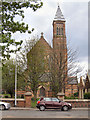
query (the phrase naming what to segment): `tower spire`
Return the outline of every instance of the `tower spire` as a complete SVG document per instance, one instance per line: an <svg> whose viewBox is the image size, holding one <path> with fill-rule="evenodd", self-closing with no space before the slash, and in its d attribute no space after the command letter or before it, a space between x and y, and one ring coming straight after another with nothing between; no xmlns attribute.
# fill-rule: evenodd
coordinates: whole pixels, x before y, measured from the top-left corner
<svg viewBox="0 0 90 120"><path fill-rule="evenodd" d="M58 20L65 21L65 19L62 13L58 2L58 7L56 12L54 20Z"/></svg>

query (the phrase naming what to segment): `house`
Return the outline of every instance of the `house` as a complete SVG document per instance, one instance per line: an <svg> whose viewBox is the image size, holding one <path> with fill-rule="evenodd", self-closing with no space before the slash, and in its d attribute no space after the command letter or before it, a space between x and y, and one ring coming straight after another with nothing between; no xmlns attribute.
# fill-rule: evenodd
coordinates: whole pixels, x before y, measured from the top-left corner
<svg viewBox="0 0 90 120"><path fill-rule="evenodd" d="M87 74L85 79L84 80L82 76L80 79L79 88L79 98L82 99L84 98L84 93L89 93L90 91L90 78L89 74Z"/></svg>
<svg viewBox="0 0 90 120"><path fill-rule="evenodd" d="M65 95L68 96L74 95L74 93L77 93L79 89L78 87L78 83L77 76L75 77L71 76L73 77L68 77L68 84L66 88L66 92Z"/></svg>
<svg viewBox="0 0 90 120"><path fill-rule="evenodd" d="M87 74L85 79L84 80L82 76L80 79L79 88L79 98L82 99L84 98L84 93L89 93L90 91L90 78L89 74Z"/></svg>

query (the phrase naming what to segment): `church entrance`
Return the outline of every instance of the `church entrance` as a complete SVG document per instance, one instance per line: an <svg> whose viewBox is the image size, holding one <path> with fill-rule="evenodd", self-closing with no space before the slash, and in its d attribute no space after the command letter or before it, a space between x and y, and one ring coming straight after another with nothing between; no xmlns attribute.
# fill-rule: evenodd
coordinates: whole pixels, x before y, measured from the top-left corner
<svg viewBox="0 0 90 120"><path fill-rule="evenodd" d="M45 97L45 88L42 86L40 89L40 98L41 96Z"/></svg>

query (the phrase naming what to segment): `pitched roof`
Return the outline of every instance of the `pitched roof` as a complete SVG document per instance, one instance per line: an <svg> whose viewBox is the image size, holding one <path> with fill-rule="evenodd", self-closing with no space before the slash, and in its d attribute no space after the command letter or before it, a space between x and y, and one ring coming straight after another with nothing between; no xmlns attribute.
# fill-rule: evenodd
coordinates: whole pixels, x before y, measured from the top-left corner
<svg viewBox="0 0 90 120"><path fill-rule="evenodd" d="M65 19L63 15L59 6L58 4L57 12L56 12L54 20L58 20L65 21Z"/></svg>
<svg viewBox="0 0 90 120"><path fill-rule="evenodd" d="M40 38L35 44L32 48L33 48L38 45L40 45L43 50L44 48L44 52L47 54L51 53L52 49L52 48L44 38L43 33L41 33L41 37ZM30 52L32 49L27 53L27 57L28 56Z"/></svg>
<svg viewBox="0 0 90 120"><path fill-rule="evenodd" d="M81 75L80 80L79 88L84 88L85 86L85 79L84 81Z"/></svg>
<svg viewBox="0 0 90 120"><path fill-rule="evenodd" d="M68 84L73 85L77 84L76 85L78 84L77 77L69 77L68 80Z"/></svg>
<svg viewBox="0 0 90 120"><path fill-rule="evenodd" d="M85 87L86 88L90 88L90 77L88 73L86 76Z"/></svg>
<svg viewBox="0 0 90 120"><path fill-rule="evenodd" d="M43 33L41 33L41 39L40 37L39 42L42 42L43 45L45 45L50 49L52 49L50 45L48 43L44 38Z"/></svg>
<svg viewBox="0 0 90 120"><path fill-rule="evenodd" d="M87 77L83 79L84 84L85 84L87 83L85 82L90 83L90 77L88 73L86 76Z"/></svg>
<svg viewBox="0 0 90 120"><path fill-rule="evenodd" d="M43 74L40 78L41 81L44 82L49 82L50 80L50 74L51 73L47 72Z"/></svg>

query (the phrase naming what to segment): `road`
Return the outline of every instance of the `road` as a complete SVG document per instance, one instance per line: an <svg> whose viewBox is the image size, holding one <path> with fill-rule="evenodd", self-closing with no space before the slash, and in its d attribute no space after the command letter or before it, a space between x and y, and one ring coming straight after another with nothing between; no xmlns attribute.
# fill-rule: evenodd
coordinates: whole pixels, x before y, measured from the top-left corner
<svg viewBox="0 0 90 120"><path fill-rule="evenodd" d="M36 109L31 109L33 110L8 110L2 111L2 118L88 118L88 112L89 114L88 110L73 110L67 111L63 112L65 111L55 110L50 110L40 111Z"/></svg>

